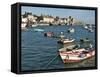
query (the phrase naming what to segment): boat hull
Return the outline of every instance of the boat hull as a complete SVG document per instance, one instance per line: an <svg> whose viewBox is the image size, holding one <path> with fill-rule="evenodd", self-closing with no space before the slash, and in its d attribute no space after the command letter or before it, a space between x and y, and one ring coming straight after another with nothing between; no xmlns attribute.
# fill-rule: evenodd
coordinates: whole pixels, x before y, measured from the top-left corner
<svg viewBox="0 0 100 77"><path fill-rule="evenodd" d="M71 43L74 42L74 38L73 40L66 39L68 40L58 40L58 43L63 44Z"/></svg>
<svg viewBox="0 0 100 77"><path fill-rule="evenodd" d="M67 64L65 63L78 63L91 58L95 56L92 56L85 59L81 60L69 60L65 59L64 58L63 63Z"/></svg>

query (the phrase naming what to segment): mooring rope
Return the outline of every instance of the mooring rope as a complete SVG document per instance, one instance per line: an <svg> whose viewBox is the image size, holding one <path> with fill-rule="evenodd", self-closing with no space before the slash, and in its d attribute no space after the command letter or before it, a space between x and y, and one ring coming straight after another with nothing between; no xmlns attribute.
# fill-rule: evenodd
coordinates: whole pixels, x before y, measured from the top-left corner
<svg viewBox="0 0 100 77"><path fill-rule="evenodd" d="M49 60L48 64L44 67L48 67L58 56L59 55L55 56L50 62Z"/></svg>

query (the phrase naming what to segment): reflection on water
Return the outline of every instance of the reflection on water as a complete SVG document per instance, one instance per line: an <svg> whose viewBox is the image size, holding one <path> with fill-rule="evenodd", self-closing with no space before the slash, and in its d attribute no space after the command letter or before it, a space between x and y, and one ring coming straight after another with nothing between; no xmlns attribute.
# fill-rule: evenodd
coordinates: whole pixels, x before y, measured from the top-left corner
<svg viewBox="0 0 100 77"><path fill-rule="evenodd" d="M58 50L63 47L69 46L69 44L61 45L63 44L58 44L57 42L58 38L54 38L44 37L44 33L45 32L50 32L48 31L53 32L57 35L61 34L60 33L60 32L64 32L64 34L66 38L71 36L71 37L75 39L75 42L74 43L70 43L70 45L80 44L82 46L80 47L88 48L90 43L95 47L95 33L93 32L89 32L85 29L79 26L74 26L75 32L76 33L67 33L67 30L72 26L68 26L64 25L66 26L55 26L39 27L30 28L26 31L23 31L22 34L22 39L21 37L22 42L21 57L21 67L22 65L21 69L24 70L33 70L50 69L56 69L65 68L84 67L95 66L94 61L95 61L95 57L91 58L92 59L85 60L79 63L71 64L64 64L61 59L58 53ZM82 38L83 37L87 37L92 41L89 43L81 43L79 42L80 38ZM39 28L44 30L45 31L43 32L35 32L34 30L35 28Z"/></svg>

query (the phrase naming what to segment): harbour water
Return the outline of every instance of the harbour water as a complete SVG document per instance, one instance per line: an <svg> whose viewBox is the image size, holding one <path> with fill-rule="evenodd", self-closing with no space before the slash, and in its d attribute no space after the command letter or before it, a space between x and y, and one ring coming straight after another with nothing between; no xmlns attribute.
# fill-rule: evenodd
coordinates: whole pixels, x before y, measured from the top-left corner
<svg viewBox="0 0 100 77"><path fill-rule="evenodd" d="M71 68L88 67L95 66L95 57L92 58L84 61L80 63L72 64L64 64L61 59L58 53L58 50L63 47L62 45L57 43L58 38L54 38L44 37L44 33L47 32L53 32L57 35L59 35L61 31L62 32L63 32L66 38L69 37L71 37L75 39L76 43L80 44L82 47L86 48L90 47L87 45L91 43L95 49L95 32L90 32L84 28L80 26L69 26L65 25L63 26L40 26L32 28L28 28L26 31L22 31L21 36L21 41L22 39L21 46L21 69L22 71L29 70L35 70L52 69ZM83 37L88 38L92 41L89 43L79 43L80 38L85 38ZM70 28L74 28L75 30L75 32L73 33L69 33L66 31ZM41 32L37 32L33 30L35 29L42 29L45 31Z"/></svg>

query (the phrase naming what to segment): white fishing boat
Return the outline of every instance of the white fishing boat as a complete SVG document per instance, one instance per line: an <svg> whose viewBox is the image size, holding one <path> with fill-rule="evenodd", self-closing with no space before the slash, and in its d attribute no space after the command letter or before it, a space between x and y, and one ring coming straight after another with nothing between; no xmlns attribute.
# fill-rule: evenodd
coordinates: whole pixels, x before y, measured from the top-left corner
<svg viewBox="0 0 100 77"><path fill-rule="evenodd" d="M34 29L35 32L43 32L45 30L41 29Z"/></svg>
<svg viewBox="0 0 100 77"><path fill-rule="evenodd" d="M93 29L89 29L88 28L89 32L94 32L94 30Z"/></svg>
<svg viewBox="0 0 100 77"><path fill-rule="evenodd" d="M37 27L38 25L37 24L33 24L32 27Z"/></svg>
<svg viewBox="0 0 100 77"><path fill-rule="evenodd" d="M64 44L69 43L71 43L75 41L75 39L60 39L62 40L58 40L58 43Z"/></svg>
<svg viewBox="0 0 100 77"><path fill-rule="evenodd" d="M36 25L40 26L49 26L49 24L43 23L39 24Z"/></svg>
<svg viewBox="0 0 100 77"><path fill-rule="evenodd" d="M80 38L80 42L86 43L84 42L89 42L92 41L88 38Z"/></svg>
<svg viewBox="0 0 100 77"><path fill-rule="evenodd" d="M95 50L94 49L86 50L84 48L80 48L82 49L79 49L67 51L63 49L60 49L59 52L61 58L64 63L74 63L79 62L92 57L95 55Z"/></svg>
<svg viewBox="0 0 100 77"><path fill-rule="evenodd" d="M88 29L88 27L86 26L83 27L86 29Z"/></svg>
<svg viewBox="0 0 100 77"><path fill-rule="evenodd" d="M69 27L68 32L73 33L75 32L75 29L74 28L70 28Z"/></svg>

